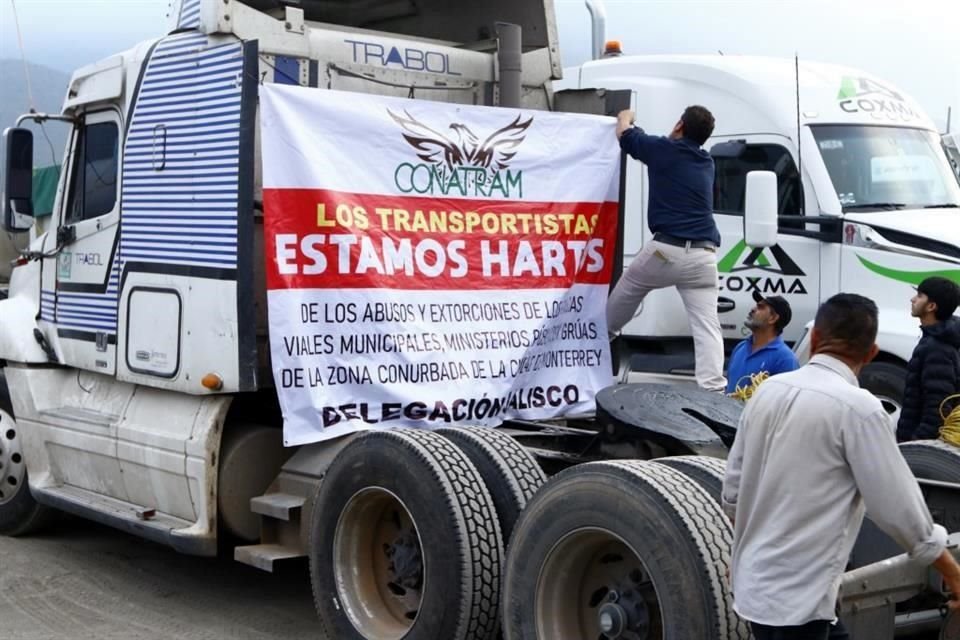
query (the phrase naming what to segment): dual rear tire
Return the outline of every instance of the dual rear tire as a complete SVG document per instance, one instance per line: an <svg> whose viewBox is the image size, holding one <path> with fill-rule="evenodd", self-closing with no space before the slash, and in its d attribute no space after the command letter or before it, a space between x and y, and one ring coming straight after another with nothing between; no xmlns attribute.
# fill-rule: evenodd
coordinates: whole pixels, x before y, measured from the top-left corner
<svg viewBox="0 0 960 640"><path fill-rule="evenodd" d="M365 432L341 451L323 479L314 504L309 558L314 600L326 637L342 640L491 640L497 634L503 543L493 500L474 464L451 441L438 434L413 429Z"/></svg>
<svg viewBox="0 0 960 640"><path fill-rule="evenodd" d="M517 523L508 556L503 598L505 640L596 640L600 638L683 640L745 640L750 637L747 627L732 610L732 596L726 576L733 529L712 496L689 476L667 465L652 462L628 461L588 463L571 468L554 477L531 501Z"/></svg>
<svg viewBox="0 0 960 640"><path fill-rule="evenodd" d="M723 462L683 457L666 462L597 462L570 468L540 487L545 478L532 456L508 436L489 429L371 431L362 435L340 452L320 486L313 509L310 568L317 610L327 637L350 640L487 640L497 637L502 613L504 640L595 640L602 638L681 640L747 640L750 632L733 611L726 573L733 530L710 491ZM503 531L512 532L505 560Z"/></svg>
<svg viewBox="0 0 960 640"><path fill-rule="evenodd" d="M528 500L546 479L532 456L512 438L488 428L461 428L432 432L413 430L372 431L359 436L339 453L319 487L313 509L309 560L315 603L326 637L342 640L489 640L498 636L504 543Z"/></svg>

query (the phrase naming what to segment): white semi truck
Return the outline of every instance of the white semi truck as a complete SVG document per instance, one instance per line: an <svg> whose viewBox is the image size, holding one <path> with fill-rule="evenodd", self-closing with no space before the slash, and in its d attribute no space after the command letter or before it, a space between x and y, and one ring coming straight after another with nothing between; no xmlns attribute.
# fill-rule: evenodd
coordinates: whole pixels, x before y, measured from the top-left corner
<svg viewBox="0 0 960 640"><path fill-rule="evenodd" d="M752 294L783 295L793 307L793 320L783 334L787 341L796 341L822 301L839 291L866 294L880 307L879 358L862 372L861 383L896 409L902 399L905 366L919 337L919 327L908 311L913 289L926 276L942 275L960 283L960 186L944 155L936 126L913 99L887 82L858 69L795 60L721 55L695 56L626 55L597 59L566 71L561 88L629 90L638 125L653 134L668 134L686 105L705 104L716 117L716 129L705 147L714 154L716 165L714 208L723 243L719 252L721 325L729 348L746 335L742 322L753 303ZM692 344L681 299L672 289L652 292L623 333L629 338L629 369L655 376L689 375L693 367ZM774 247L747 247L742 230L746 173L757 170L774 171L778 177L779 233ZM647 224L647 173L641 162L628 162L625 202L624 267L651 237Z"/></svg>
<svg viewBox="0 0 960 640"><path fill-rule="evenodd" d="M236 560L270 571L285 560L307 558L321 628L329 640L487 640L502 630L508 640L746 639L750 634L731 608L726 572L732 530L716 501L722 461L735 433L740 404L697 391L639 384L613 387L600 393L596 417L547 423L510 422L501 429L382 430L284 449L281 416L268 359L257 111L258 85L270 82L451 102L614 114L629 104L628 96L614 91L554 92L550 83L561 76L552 2L493 0L487 3L409 2L275 2L271 0L183 0L172 4L170 34L74 72L59 118L73 126L52 217L44 229L31 224L32 135L23 128L9 129L3 227L32 236L11 273L10 296L0 306L0 533L23 536L61 510L90 518L189 554L210 555L231 547ZM943 598L921 571L898 567L894 580L856 591L856 617L864 626L857 639L891 637L895 619L892 603L922 592L937 605ZM915 446L915 465L929 464L931 500L952 530L958 529L956 454L937 445ZM774 194L751 191L746 232L758 247L770 244ZM545 472L565 469L545 487Z"/></svg>

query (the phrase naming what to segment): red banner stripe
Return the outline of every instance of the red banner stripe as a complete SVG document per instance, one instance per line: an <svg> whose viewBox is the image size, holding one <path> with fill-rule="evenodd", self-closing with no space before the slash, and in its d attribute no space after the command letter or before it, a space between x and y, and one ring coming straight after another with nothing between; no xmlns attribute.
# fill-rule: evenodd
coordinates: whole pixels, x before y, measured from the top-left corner
<svg viewBox="0 0 960 640"><path fill-rule="evenodd" d="M316 189L264 189L267 284L269 289L318 288L436 289L441 290L567 288L574 283L609 284L616 239L617 203L559 203L450 199L347 193Z"/></svg>

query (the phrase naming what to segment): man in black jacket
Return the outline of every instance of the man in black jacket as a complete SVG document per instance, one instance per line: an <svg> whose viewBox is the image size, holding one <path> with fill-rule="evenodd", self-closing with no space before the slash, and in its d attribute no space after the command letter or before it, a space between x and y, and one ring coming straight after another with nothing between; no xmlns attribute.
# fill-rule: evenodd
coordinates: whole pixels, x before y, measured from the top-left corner
<svg viewBox="0 0 960 640"><path fill-rule="evenodd" d="M951 316L960 304L960 288L952 281L942 277L930 277L921 282L911 302L911 315L920 319L922 336L910 359L906 378L903 407L897 428L897 437L899 441L937 438L943 422L939 407L946 397L960 392L960 319ZM950 411L952 404L945 407L945 414Z"/></svg>

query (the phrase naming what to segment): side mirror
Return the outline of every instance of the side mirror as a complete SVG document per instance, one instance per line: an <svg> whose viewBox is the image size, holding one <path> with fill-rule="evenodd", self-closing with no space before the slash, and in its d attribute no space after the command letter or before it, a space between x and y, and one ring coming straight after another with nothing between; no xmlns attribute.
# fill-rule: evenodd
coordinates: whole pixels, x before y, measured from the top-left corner
<svg viewBox="0 0 960 640"><path fill-rule="evenodd" d="M745 210L744 217L744 240L747 246L757 248L774 246L777 242L778 224L778 196L777 177L775 173L770 171L752 171L747 173L746 178Z"/></svg>
<svg viewBox="0 0 960 640"><path fill-rule="evenodd" d="M19 232L29 230L33 223L32 192L33 170L33 136L31 131L21 128L9 128L4 133L6 148L5 177L3 211L3 226L6 231Z"/></svg>
<svg viewBox="0 0 960 640"><path fill-rule="evenodd" d="M747 146L744 140L734 140L718 143L712 146L710 150L710 154L713 158L730 159L735 159L739 158L745 153Z"/></svg>

